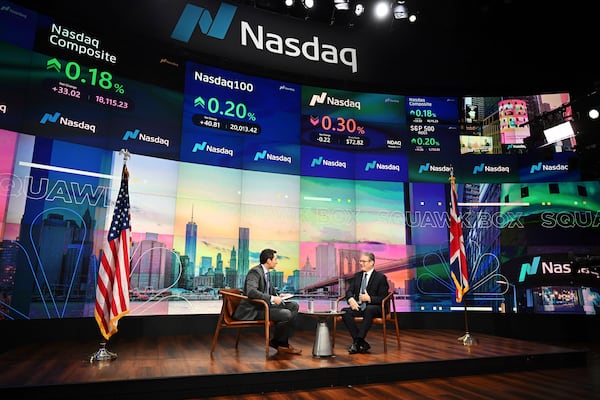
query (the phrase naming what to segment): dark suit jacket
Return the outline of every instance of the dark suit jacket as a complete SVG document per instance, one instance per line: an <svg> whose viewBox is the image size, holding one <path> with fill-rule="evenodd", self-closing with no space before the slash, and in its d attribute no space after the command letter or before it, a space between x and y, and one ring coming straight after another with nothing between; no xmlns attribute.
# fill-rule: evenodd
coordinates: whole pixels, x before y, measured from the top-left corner
<svg viewBox="0 0 600 400"><path fill-rule="evenodd" d="M374 269L371 273L371 276L367 285L367 292L371 298L371 302L368 304L376 305L380 305L389 292L389 286L386 275ZM357 301L359 300L360 288L362 280L363 272L360 271L354 275L351 283L346 292L346 300L352 297Z"/></svg>
<svg viewBox="0 0 600 400"><path fill-rule="evenodd" d="M266 281L263 267L259 264L249 270L244 283L244 294L252 299L263 299L270 305L270 295L276 296L277 294L272 284L271 283L270 293L266 293ZM234 313L234 318L240 320L252 320L257 319L258 311L263 309L262 305L258 303L242 300Z"/></svg>

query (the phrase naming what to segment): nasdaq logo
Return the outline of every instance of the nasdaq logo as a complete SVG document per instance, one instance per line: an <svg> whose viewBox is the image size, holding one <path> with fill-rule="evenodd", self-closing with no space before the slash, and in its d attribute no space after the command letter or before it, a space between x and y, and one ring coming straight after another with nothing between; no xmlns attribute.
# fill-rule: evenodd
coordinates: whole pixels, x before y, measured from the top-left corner
<svg viewBox="0 0 600 400"><path fill-rule="evenodd" d="M269 161L284 162L290 164L292 163L292 158L291 156L281 155L277 155L269 153L265 150L261 151L263 152L256 152L254 157L254 161L265 160L265 159Z"/></svg>
<svg viewBox="0 0 600 400"><path fill-rule="evenodd" d="M542 162L538 162L538 164L531 165L530 172L530 174L541 171L542 167Z"/></svg>
<svg viewBox="0 0 600 400"><path fill-rule="evenodd" d="M264 150L261 152L256 152L255 156L254 157L254 161L262 160L266 158L267 152L268 151Z"/></svg>
<svg viewBox="0 0 600 400"><path fill-rule="evenodd" d="M429 171L430 165L430 163L428 163L420 165L418 174L419 173L420 175L421 173Z"/></svg>
<svg viewBox="0 0 600 400"><path fill-rule="evenodd" d="M47 122L56 123L58 120L61 114L62 113L56 112L53 114L45 113L41 119L40 122L42 124L46 124Z"/></svg>
<svg viewBox="0 0 600 400"><path fill-rule="evenodd" d="M374 169L376 166L377 162L378 161L374 160L371 162L366 164L365 167L365 172L371 170L369 169Z"/></svg>
<svg viewBox="0 0 600 400"><path fill-rule="evenodd" d="M485 165L484 163L479 164L481 165L475 166L474 166L473 170L473 174L475 175L479 173L484 171Z"/></svg>
<svg viewBox="0 0 600 400"><path fill-rule="evenodd" d="M329 160L325 159L321 156L317 158L314 158L311 162L311 167L319 166L330 167L342 168L346 169L348 164L344 161L334 160Z"/></svg>
<svg viewBox="0 0 600 400"><path fill-rule="evenodd" d="M130 139L142 141L150 143L155 143L169 147L169 139L158 136L151 136L143 133L142 134L138 128L133 131L127 130L123 136L122 140L126 141Z"/></svg>
<svg viewBox="0 0 600 400"><path fill-rule="evenodd" d="M536 256L535 258L534 256L532 263L524 263L522 264L520 273L519 278L519 282L524 282L526 275L533 275L537 274L537 272L540 262L541 257L540 256Z"/></svg>
<svg viewBox="0 0 600 400"><path fill-rule="evenodd" d="M201 32L207 36L223 40L228 31L236 11L238 7L225 3L221 3L219 8L214 18L205 8L189 4L186 5L171 35L171 38L177 40L188 43L197 26L200 27Z"/></svg>
<svg viewBox="0 0 600 400"><path fill-rule="evenodd" d="M192 151L192 152L203 151L205 150L207 143L208 142L202 142L201 144L197 143L195 143L193 148Z"/></svg>
<svg viewBox="0 0 600 400"><path fill-rule="evenodd" d="M313 94L309 103L309 106L313 107L317 104L326 104L341 107L361 109L361 105L360 101L355 101L351 99L339 99L334 97L328 96L328 92L323 92L319 95Z"/></svg>
<svg viewBox="0 0 600 400"><path fill-rule="evenodd" d="M322 156L318 158L314 158L311 162L311 167L315 167L317 165L321 165L323 160L323 158Z"/></svg>
<svg viewBox="0 0 600 400"><path fill-rule="evenodd" d="M51 114L45 113L40 120L40 124L53 123L57 123L61 125L88 131L95 133L96 131L96 125L83 121L74 120L67 117L61 116L61 113L57 112Z"/></svg>
<svg viewBox="0 0 600 400"><path fill-rule="evenodd" d="M235 152L231 149L224 147L220 147L212 146L205 141L201 143L195 143L192 149L192 152L195 153L199 151L203 151L216 154L227 155L233 157Z"/></svg>

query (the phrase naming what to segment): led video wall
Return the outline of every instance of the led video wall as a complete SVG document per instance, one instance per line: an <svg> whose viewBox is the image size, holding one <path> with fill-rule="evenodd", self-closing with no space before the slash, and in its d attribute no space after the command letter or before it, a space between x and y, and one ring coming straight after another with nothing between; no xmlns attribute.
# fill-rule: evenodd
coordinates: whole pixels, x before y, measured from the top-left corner
<svg viewBox="0 0 600 400"><path fill-rule="evenodd" d="M118 150L127 149L133 238L130 285L131 315L208 314L220 311L219 288L243 286L244 276L264 247L276 249L280 260L273 280L280 291L296 293L302 308L307 297L325 300L345 292L345 281L357 270L361 250L375 253L377 269L387 274L400 312L449 312L463 309L455 300L448 256L450 175L456 176L469 268L468 307L491 312L571 313L594 314L600 305L600 280L595 270L570 264L574 256L600 254L599 181L582 181L572 160L576 137L562 137L537 152L526 143L538 127L530 121L569 102L569 93L506 95L495 97L436 97L405 94L368 93L296 84L211 66L191 59L170 70L167 86L121 73L124 68L66 51L48 52L47 38L67 30L93 39L92 35L4 1L14 12L0 11L0 26L15 26L22 34L0 27L0 236L0 319L69 318L93 317L98 260L105 242L124 161ZM38 24L15 24L20 12ZM148 69L164 74L164 63Z"/></svg>

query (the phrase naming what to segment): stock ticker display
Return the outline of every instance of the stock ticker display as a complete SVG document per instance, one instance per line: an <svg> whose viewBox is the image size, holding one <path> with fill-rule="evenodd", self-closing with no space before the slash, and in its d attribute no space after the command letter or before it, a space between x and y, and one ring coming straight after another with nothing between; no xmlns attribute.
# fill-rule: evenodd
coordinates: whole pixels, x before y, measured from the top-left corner
<svg viewBox="0 0 600 400"><path fill-rule="evenodd" d="M449 176L457 178L474 286L483 288L480 301L494 308L510 288L487 287L484 282L528 280L541 288L519 292L533 308L541 307L537 292L547 304L555 300L542 285L568 281L565 256L525 257L524 243L535 243L535 251L546 254L594 248L599 241L597 216L589 211L598 208L598 182L583 182L572 158L577 139L570 137L532 149L529 139L541 133L539 117L570 102L569 93L505 95L494 97L462 97L363 92L299 84L210 65L208 56L184 60L161 44L139 48L71 26L0 0L0 142L6 151L0 163L3 178L0 193L2 239L15 244L18 238L40 239L52 226L80 242L44 248L42 267L56 282L41 294L32 292L36 277L19 275L18 287L31 296L14 300L30 317L53 317L44 296L52 292L52 300L65 298L68 275L78 302L64 303L63 316L89 316L94 265L110 208L113 173L120 166L113 153L126 148L136 157L137 170L132 164L132 202L143 217L133 221L136 243L155 243L188 259L194 271L173 269L143 286L188 294L190 299L207 297L213 288L203 287L190 277L226 271L232 248L248 259L257 246L269 245L281 250L281 285L300 270L335 275L320 264L336 265L330 255L350 255L362 248L372 249L389 265L410 258L411 265L389 270L390 277L409 300L400 306L401 311L423 311L434 305L445 309L453 303L452 282L447 274ZM584 298L569 303L568 310L583 311ZM197 249L187 243L197 226ZM146 271L136 271L134 277L141 287ZM79 256L86 260L80 268L68 263ZM175 301L163 313L181 313ZM539 264L539 274L552 275L547 281L535 275ZM265 227L265 221L273 221L276 231ZM190 281L178 288L180 275ZM22 15L32 16L19 24Z"/></svg>

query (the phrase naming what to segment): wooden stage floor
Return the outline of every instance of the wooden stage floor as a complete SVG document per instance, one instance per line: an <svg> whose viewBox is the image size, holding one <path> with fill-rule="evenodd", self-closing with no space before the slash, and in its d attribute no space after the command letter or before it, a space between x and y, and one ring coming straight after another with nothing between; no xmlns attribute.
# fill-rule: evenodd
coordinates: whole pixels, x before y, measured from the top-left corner
<svg viewBox="0 0 600 400"><path fill-rule="evenodd" d="M562 368L587 368L589 349L567 347L472 333L478 344L466 346L458 339L465 333L453 330L429 330L423 329L401 330L401 345L397 347L393 333L388 338L388 352L384 354L380 329L373 327L367 339L372 346L370 353L349 355L347 349L351 339L345 330L338 331L334 356L318 358L311 356L315 331L301 329L290 342L304 351L301 355L280 354L271 348L269 358L265 357L264 339L259 330L243 329L238 349L234 349L234 336L231 330L223 331L214 354L210 355L211 335L172 336L125 338L115 335L106 347L119 356L113 361L90 361L91 356L99 349L99 343L90 340L41 342L19 346L0 353L0 391L3 399L149 399L187 399L222 396L236 397L240 395L309 390L425 379Z"/></svg>

